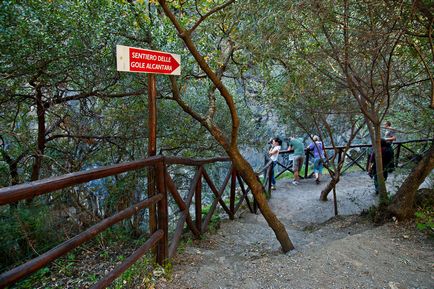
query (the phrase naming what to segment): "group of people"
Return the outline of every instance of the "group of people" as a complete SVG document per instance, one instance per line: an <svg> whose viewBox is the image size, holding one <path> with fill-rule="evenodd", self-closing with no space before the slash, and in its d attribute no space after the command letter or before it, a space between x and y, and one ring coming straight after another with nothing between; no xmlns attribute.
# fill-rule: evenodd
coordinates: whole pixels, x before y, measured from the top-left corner
<svg viewBox="0 0 434 289"><path fill-rule="evenodd" d="M322 142L317 135L312 137L312 142L305 148L301 140L294 137L290 137L288 144L288 151L293 151L293 161L292 168L294 176L292 183L294 185L298 185L300 181L300 171L303 164L305 154L305 150L312 151L314 156L314 168L315 180L316 184L319 184L323 168L324 150L324 146ZM274 174L274 167L276 166L279 152L281 152L282 140L278 138L274 138L270 141L272 146L269 151L269 155L272 162L271 184L274 191L275 187L276 182Z"/></svg>
<svg viewBox="0 0 434 289"><path fill-rule="evenodd" d="M298 185L300 182L300 171L303 165L305 155L305 151L309 151L313 152L314 159L313 166L316 184L320 184L320 179L323 169L324 151L324 147L323 143L317 135L311 137L312 141L305 149L302 141L299 139L291 136L288 143L288 152L293 151L293 159L292 168L294 178L292 182L293 185ZM387 181L388 173L394 169L394 157L391 145L396 139L396 130L392 128L391 123L386 120L384 127L385 131L384 138L381 139L382 161L384 169L383 171L384 179ZM269 156L272 161L271 188L275 191L276 179L275 181L274 168L277 163L278 156L282 146L282 140L278 137L271 139L271 147L268 152ZM368 166L368 174L373 178L376 191L378 194L378 189L377 176L375 162L375 154L372 152L369 157Z"/></svg>

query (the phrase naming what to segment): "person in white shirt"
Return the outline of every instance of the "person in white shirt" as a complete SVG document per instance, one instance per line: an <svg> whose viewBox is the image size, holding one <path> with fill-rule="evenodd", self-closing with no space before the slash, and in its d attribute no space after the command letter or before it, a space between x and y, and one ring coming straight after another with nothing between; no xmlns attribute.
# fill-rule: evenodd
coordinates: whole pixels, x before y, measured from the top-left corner
<svg viewBox="0 0 434 289"><path fill-rule="evenodd" d="M279 138L273 138L272 141L272 146L269 151L269 154L270 158L273 162L271 168L272 171L271 176L271 182L272 186L271 189L274 190L276 189L275 184L276 186L276 182L274 174L274 167L276 166L278 157L282 142Z"/></svg>
<svg viewBox="0 0 434 289"><path fill-rule="evenodd" d="M393 127L392 129L391 123L390 121L386 121L384 125L385 133L385 137L384 137L387 142L391 143L395 141L396 141L396 131Z"/></svg>

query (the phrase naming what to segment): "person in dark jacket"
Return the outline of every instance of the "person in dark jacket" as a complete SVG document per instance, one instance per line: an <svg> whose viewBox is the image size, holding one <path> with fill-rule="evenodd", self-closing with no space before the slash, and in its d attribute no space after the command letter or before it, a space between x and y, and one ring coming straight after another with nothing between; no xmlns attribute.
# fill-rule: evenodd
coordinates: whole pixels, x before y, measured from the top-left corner
<svg viewBox="0 0 434 289"><path fill-rule="evenodd" d="M392 144L388 142L384 139L381 139L381 148L383 168L383 172L384 180L386 181L388 177L388 172L390 172L393 164L394 155L393 153L393 149L391 145ZM370 177L374 179L374 183L376 194L378 194L379 193L378 188L378 180L377 176L375 160L375 156L374 152L372 152L369 159L368 168L368 173Z"/></svg>

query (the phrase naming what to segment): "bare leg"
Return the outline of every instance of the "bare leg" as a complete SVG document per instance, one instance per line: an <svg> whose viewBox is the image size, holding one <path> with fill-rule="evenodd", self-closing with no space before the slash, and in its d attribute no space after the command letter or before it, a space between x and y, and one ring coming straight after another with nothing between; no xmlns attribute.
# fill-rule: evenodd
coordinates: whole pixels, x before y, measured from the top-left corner
<svg viewBox="0 0 434 289"><path fill-rule="evenodd" d="M295 181L299 181L300 179L299 175L299 171L294 171L294 179Z"/></svg>
<svg viewBox="0 0 434 289"><path fill-rule="evenodd" d="M320 179L320 174L319 173L315 173L315 177L316 181L315 179L316 184L319 184L320 180L319 177Z"/></svg>

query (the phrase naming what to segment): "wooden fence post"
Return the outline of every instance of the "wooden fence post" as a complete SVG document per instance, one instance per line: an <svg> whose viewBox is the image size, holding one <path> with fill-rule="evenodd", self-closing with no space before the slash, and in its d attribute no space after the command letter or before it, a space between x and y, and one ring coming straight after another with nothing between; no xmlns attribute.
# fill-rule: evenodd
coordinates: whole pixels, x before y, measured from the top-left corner
<svg viewBox="0 0 434 289"><path fill-rule="evenodd" d="M236 180L236 171L234 167L232 165L231 167L231 178L230 197L230 213L231 211L230 219L232 220L234 219L235 211L235 198Z"/></svg>
<svg viewBox="0 0 434 289"><path fill-rule="evenodd" d="M369 169L370 161L371 153L369 153L369 148L368 150L367 159L366 166L366 170L368 173Z"/></svg>
<svg viewBox="0 0 434 289"><path fill-rule="evenodd" d="M162 194L162 198L157 204L157 225L158 229L163 231L164 235L162 239L158 242L157 249L157 263L164 266L168 258L168 206L166 185L165 178L165 171L166 167L164 161L160 161L155 166L156 170L157 188L158 194Z"/></svg>
<svg viewBox="0 0 434 289"><path fill-rule="evenodd" d="M398 168L400 153L401 148L401 144L399 142L397 145L396 152L395 161L394 159L395 164L395 168Z"/></svg>
<svg viewBox="0 0 434 289"><path fill-rule="evenodd" d="M338 164L336 165L339 165L342 159L342 148L339 148L338 151Z"/></svg>
<svg viewBox="0 0 434 289"><path fill-rule="evenodd" d="M272 174L274 173L273 169L274 171L274 162L272 162L269 167L267 172L268 172L267 176L268 180L267 192L269 196L270 198L271 196L271 190L272 184L271 182L272 178Z"/></svg>
<svg viewBox="0 0 434 289"><path fill-rule="evenodd" d="M201 175L197 183L195 193L195 213L196 221L195 219L197 229L202 233L202 199L201 195L202 189L202 177ZM198 167L198 170L200 170L200 167Z"/></svg>
<svg viewBox="0 0 434 289"><path fill-rule="evenodd" d="M157 112L156 97L157 93L156 88L156 79L154 74L149 74L148 77L148 135L148 157L156 156L156 140ZM148 169L148 181L147 188L148 198L155 195L155 166L150 166ZM149 210L149 228L151 233L154 233L157 229L156 211L156 207L152 206Z"/></svg>

